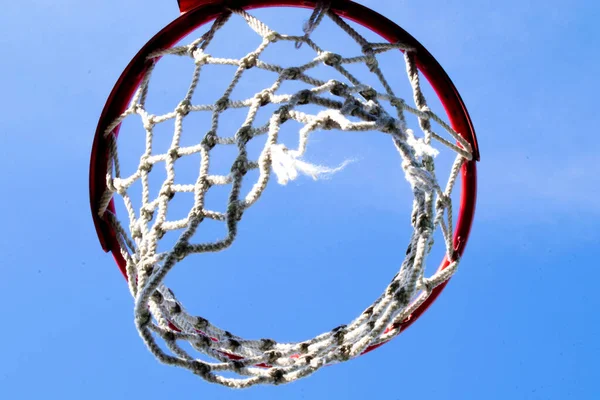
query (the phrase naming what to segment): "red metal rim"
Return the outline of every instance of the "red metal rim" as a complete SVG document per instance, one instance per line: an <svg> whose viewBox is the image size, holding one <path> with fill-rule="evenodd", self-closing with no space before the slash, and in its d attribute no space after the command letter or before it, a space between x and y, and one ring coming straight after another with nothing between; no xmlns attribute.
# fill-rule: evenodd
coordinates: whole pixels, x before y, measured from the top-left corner
<svg viewBox="0 0 600 400"><path fill-rule="evenodd" d="M107 221L97 213L99 202L106 188L106 178L108 163L108 150L104 135L107 126L126 109L148 66L147 55L157 50L171 47L197 28L213 20L224 11L225 7L234 5L239 8L248 9L271 7L289 7L314 8L318 1L314 0L180 0L179 4L182 14L153 37L136 55L125 69L112 90L98 122L92 149L90 165L90 200L93 219L102 248L107 252L111 252L124 277L126 264L117 241L115 232ZM390 42L401 41L416 49L416 59L418 68L434 89L445 109L452 127L470 143L473 149L473 160L465 163L461 171L461 194L457 221L455 229L454 244L457 257L461 257L465 249L471 228L475 211L477 184L476 162L479 161L479 151L475 132L467 110L455 86L437 61L417 40L393 22L368 8L348 0L332 0L330 9L341 16L355 22L376 33ZM402 323L387 329L398 328L403 331L418 319L437 298L446 286L446 282L433 290L429 298ZM450 260L444 257L439 268L444 269L450 264ZM382 345L368 347L365 353ZM112 200L108 209L115 212Z"/></svg>

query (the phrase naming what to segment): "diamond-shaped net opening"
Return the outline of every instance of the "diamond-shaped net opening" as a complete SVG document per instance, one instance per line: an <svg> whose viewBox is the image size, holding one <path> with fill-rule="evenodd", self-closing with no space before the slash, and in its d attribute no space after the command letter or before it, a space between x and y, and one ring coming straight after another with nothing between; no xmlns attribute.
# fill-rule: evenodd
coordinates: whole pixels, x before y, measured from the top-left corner
<svg viewBox="0 0 600 400"><path fill-rule="evenodd" d="M428 298L433 288L445 281L455 272L458 261L453 249L452 190L463 162L472 159L471 146L440 117L431 111L424 96L412 49L401 43L381 43L368 41L336 14L321 5L313 13L302 36L292 36L277 32L245 11L232 10L221 15L201 37L189 44L158 51L148 57L155 62L145 75L127 110L106 129L105 136L110 145L107 187L98 214L111 221L126 261L129 288L135 300L135 322L141 336L154 355L162 362L186 368L207 380L232 387L245 387L259 383L286 383L308 375L325 365L350 359L377 345L389 340L399 333L399 325ZM189 314L164 282L168 273L184 258L203 253L223 251L234 242L242 217L260 198L273 174L279 184L284 184L302 174L316 178L334 173L345 166L326 167L309 163L303 159L312 134L323 130L380 132L389 136L400 156L402 168L414 196L411 222L413 229L404 261L382 295L353 321L309 340L295 343L279 343L271 339L247 340L215 326L205 318ZM154 67L172 57L188 60L193 70L189 86L172 110L162 114L153 114L146 103ZM219 58L209 44L232 17L243 19L256 34L260 44L241 58ZM131 118L138 124L138 131L145 139L135 171L124 175L118 156L133 149L120 147L114 130ZM380 69L378 58L391 51L403 51L412 104L397 96ZM341 28L340 32L356 43L360 53L344 55L327 51L312 40L310 34L327 18ZM273 44L284 42L315 54L311 61L294 66L283 66L263 58ZM214 66L230 66L234 75L214 102L197 102L212 90L202 86L203 71ZM448 260L453 260L447 268L426 276L425 259L432 248L434 232L440 232ZM240 85L255 69L272 74L272 83L243 98L234 97ZM439 183L434 161L438 152L434 146L448 148L455 158L443 186ZM182 139L187 119L204 118L207 128L196 142ZM211 174L209 167L223 147L234 157L227 174ZM216 223L223 225L224 238L198 243L196 233L202 226ZM116 196L121 197L129 219L126 227L108 210L109 202ZM207 196L218 187L227 187L223 210L206 208ZM233 110L242 117L240 125L229 135L220 128L224 113ZM285 146L278 138L284 124L298 125L296 147ZM186 193L189 199L185 214L170 213L172 203L179 193ZM358 67L367 71L377 84L366 85L353 73ZM417 117L420 132L410 129L405 118L407 112ZM160 187L150 187L153 175L162 176ZM264 123L257 123L265 110L270 110ZM252 145L259 155L255 159L249 156ZM180 168L184 160L194 160L185 169ZM192 350L203 355L203 360L192 354ZM180 180L182 174L193 183ZM441 128L434 132L432 123ZM165 143L165 132L171 133Z"/></svg>

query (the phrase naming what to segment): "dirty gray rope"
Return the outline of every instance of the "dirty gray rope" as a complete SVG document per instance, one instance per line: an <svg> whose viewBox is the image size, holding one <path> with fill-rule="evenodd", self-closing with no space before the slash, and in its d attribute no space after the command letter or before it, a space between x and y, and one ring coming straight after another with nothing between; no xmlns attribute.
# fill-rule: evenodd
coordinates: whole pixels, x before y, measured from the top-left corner
<svg viewBox="0 0 600 400"><path fill-rule="evenodd" d="M400 43L370 43L334 13L321 8L311 20L310 31L314 31L325 15L362 47L362 55L347 57L326 51L310 39L308 29L303 37L279 34L245 11L234 10L219 17L202 37L188 45L157 51L149 59L177 56L190 58L195 67L187 93L173 111L162 115L153 115L146 110L145 104L153 69L149 69L126 111L108 127L105 134L110 150L107 190L97 213L113 223L126 262L129 288L135 300L135 324L146 345L161 362L185 368L209 381L236 388L262 383L281 384L309 375L325 365L350 359L359 355L370 346L387 341L399 333L393 326L407 318L429 295L432 289L449 278L456 271L457 262L427 278L424 274L425 259L432 245L434 230L439 228L443 234L447 257L454 259L452 242L453 228L450 195L463 161L472 159L470 145L446 123L429 109L421 89L412 49ZM390 136L401 157L403 170L414 195L412 222L414 228L405 259L396 275L379 298L353 321L309 340L296 343L279 343L269 339L247 340L214 326L204 318L189 314L163 282L167 274L179 261L193 254L219 251L229 247L236 237L238 225L244 214L261 196L273 171L282 185L303 173L314 178L339 170L310 164L303 159L310 135L318 130L335 130L346 131L379 131ZM241 59L218 58L206 51L214 36L233 14L242 18L262 39L261 45ZM131 176L122 176L115 129L126 117L140 118L146 133L146 146L137 170ZM236 71L227 89L214 104L192 104L192 97L198 85L203 66L210 65L236 65ZM408 77L415 106L396 96L379 68L377 54L400 49L404 51ZM285 41L309 46L317 54L311 62L287 69L261 60L261 53L272 43ZM275 82L248 99L234 100L229 97L250 67L274 72ZM211 126L200 142L191 146L180 146L184 118L195 112L211 113ZM237 146L238 154L227 176L209 175L210 151L217 146ZM437 153L433 141L456 152L456 157L445 188L438 185L433 161ZM175 184L175 166L178 159L199 153L201 158L200 174L193 184ZM221 221L227 226L227 237L208 243L192 243L191 238L205 219ZM234 108L247 108L246 120L232 137L220 136L218 127L223 111ZM186 218L173 221L167 219L167 210L174 195L180 192L192 193L195 201ZM156 125L170 121L175 124L171 146L165 154L153 154L153 136ZM225 212L205 209L205 196L212 186L229 185L231 189ZM277 141L280 128L289 119L302 123L297 149L289 149ZM381 92L363 84L344 67L351 63L364 63L385 89ZM149 179L153 165L165 163L167 176L156 199L150 198ZM109 200L121 196L128 215L128 232L108 208ZM326 81L311 77L310 69L322 65L328 66L336 76L342 76L347 83L333 79ZM247 145L253 138L266 135L266 143L257 160L248 159ZM311 88L288 94L278 92L285 80L300 80ZM158 243L170 231L180 232L179 238L170 251L158 252ZM245 198L241 196L242 181L249 170L258 170L259 177ZM267 104L277 105L267 124L255 126L257 111ZM135 210L129 191L136 182L141 183L142 207ZM416 135L406 124L405 113L417 116L422 135ZM186 341L197 351L212 360L208 362L195 357L178 344ZM323 111L313 114L302 111L305 104L320 106ZM434 132L431 122L435 122L445 133ZM394 115L387 112L382 103L391 105ZM162 348L157 341L159 337L165 342ZM237 373L233 378L225 372Z"/></svg>

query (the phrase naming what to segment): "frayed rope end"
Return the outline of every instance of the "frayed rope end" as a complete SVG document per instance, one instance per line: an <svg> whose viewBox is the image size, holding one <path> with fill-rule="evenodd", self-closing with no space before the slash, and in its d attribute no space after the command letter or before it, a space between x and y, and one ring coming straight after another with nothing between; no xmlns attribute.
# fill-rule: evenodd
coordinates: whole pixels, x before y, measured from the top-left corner
<svg viewBox="0 0 600 400"><path fill-rule="evenodd" d="M309 163L300 159L300 154L296 151L290 150L281 144L270 146L273 172L276 174L278 183L285 186L290 181L294 180L301 174L312 177L315 180L328 177L340 171L354 160L347 160L337 167L333 168Z"/></svg>

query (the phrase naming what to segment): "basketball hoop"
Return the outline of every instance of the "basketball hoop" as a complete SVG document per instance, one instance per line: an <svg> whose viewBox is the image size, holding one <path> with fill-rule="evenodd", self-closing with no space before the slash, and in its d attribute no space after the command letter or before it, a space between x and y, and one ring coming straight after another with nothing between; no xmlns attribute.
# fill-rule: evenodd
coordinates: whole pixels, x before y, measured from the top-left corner
<svg viewBox="0 0 600 400"><path fill-rule="evenodd" d="M259 384L283 384L311 374L326 365L349 360L374 349L394 338L419 318L443 290L464 252L474 214L476 195L476 161L480 160L475 134L466 109L454 85L432 55L410 35L388 19L365 7L347 0L179 0L181 15L156 35L135 56L114 86L99 120L91 154L90 191L92 214L102 248L113 254L135 300L135 325L149 350L163 363L185 368L209 381L238 389ZM405 175L414 196L411 221L413 231L403 264L382 295L353 321L311 339L296 343L279 343L270 339L247 340L217 327L204 318L191 315L164 284L165 277L181 260L227 249L237 237L237 226L266 188L273 173L281 185L303 173L317 179L338 169L313 165L303 160L311 136L323 131L371 131L388 135L399 153ZM155 115L146 110L146 98L154 67L167 57L187 58L194 69L187 92L167 114ZM221 58L211 43L222 27L235 18L243 20L261 39L261 44L239 59ZM301 37L275 31L252 15L252 10L267 7L292 7L314 9ZM237 69L226 91L209 104L196 104L191 99L203 82L200 73L208 65L231 65ZM341 28L335 33L351 37L362 49L360 54L337 54L319 46L310 36L325 18ZM388 83L377 55L393 51L402 51L411 92L411 102L399 96ZM275 43L290 43L290 52L302 45L315 51L313 60L290 68L261 60L264 50ZM137 119L145 132L145 151L139 155L119 151L119 130L126 119ZM231 98L233 88L243 83L245 70L257 68L273 73L273 83L246 99ZM210 175L208 168L213 148L232 145L239 152L228 175ZM195 113L210 113L212 122L205 126L195 145L185 146L179 142L185 118ZM174 166L181 158L199 154L202 161L198 176L191 184L176 184ZM444 237L445 256L437 272L426 278L424 262L433 244L432 235L438 229ZM246 119L233 136L221 136L218 123L223 111L234 108L248 110ZM182 192L194 194L194 203L185 219L171 221L166 216L173 195ZM207 243L194 243L194 235L206 220L220 221L228 228L226 237ZM174 124L172 144L166 153L154 154L152 146L155 128L166 121ZM204 208L204 195L214 186L230 186L229 198L222 212ZM298 148L290 149L278 141L278 132L288 120L301 124ZM363 83L346 69L346 64L364 63L384 89L379 91ZM164 164L167 176L156 199L149 198L147 182L156 164ZM424 76L445 108L448 122L431 111L421 87ZM443 187L439 182L440 172L435 169L435 158L440 149L453 153L454 161ZM258 159L249 159L246 145L259 136L267 139ZM139 160L137 170L132 175L121 175L120 156ZM368 42L350 23L355 23L381 36L387 43ZM461 186L458 219L453 223L451 193L459 181ZM169 250L160 252L157 247L167 232L178 232L178 239ZM249 193L242 197L241 185L250 170L260 172ZM282 83L292 80L302 82L307 88L291 93L281 92ZM257 125L256 115L266 105L276 105L266 124ZM135 208L130 196L135 183L142 186L142 206ZM310 75L316 66L328 66L332 76L327 81ZM211 361L201 360L179 345L183 341ZM408 128L406 116L417 119L420 133ZM115 200L122 201L128 218L116 214ZM183 45L177 44L193 32L193 42ZM320 108L317 113L307 111L306 105Z"/></svg>

